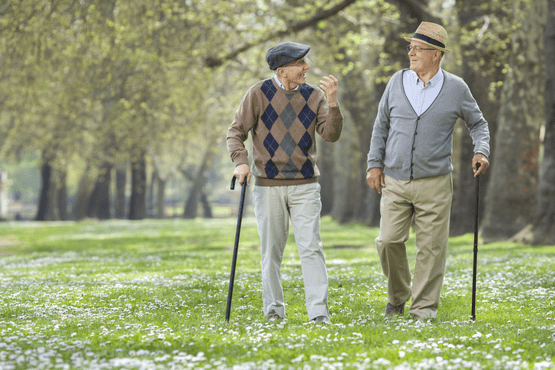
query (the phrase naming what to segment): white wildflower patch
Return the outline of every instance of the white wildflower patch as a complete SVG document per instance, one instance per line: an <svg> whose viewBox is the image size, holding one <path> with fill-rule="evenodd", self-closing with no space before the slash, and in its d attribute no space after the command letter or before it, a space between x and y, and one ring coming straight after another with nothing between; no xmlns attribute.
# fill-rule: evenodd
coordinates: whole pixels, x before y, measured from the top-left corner
<svg viewBox="0 0 555 370"><path fill-rule="evenodd" d="M224 321L231 256L228 245L215 247L210 244L222 227L217 220L198 221L164 220L152 224L121 221L78 225L63 232L53 232L72 224L53 224L40 243L53 250L0 256L0 369L381 369L554 369L555 337L555 258L553 252L544 252L540 258L531 254L505 255L481 250L476 322L469 322L471 267L471 249L450 253L438 316L435 320L414 320L409 316L384 318L384 311L387 300L387 283L373 249L325 248L329 279L329 304L331 325L308 324L303 275L295 247L286 249L282 271L286 318L269 322L262 313L259 251L256 246L240 250L236 275L230 323ZM254 220L245 219L245 233L256 236ZM199 229L195 237L182 238L184 227ZM31 222L29 231L38 232L44 225ZM5 234L17 232L21 226L4 230Z"/></svg>

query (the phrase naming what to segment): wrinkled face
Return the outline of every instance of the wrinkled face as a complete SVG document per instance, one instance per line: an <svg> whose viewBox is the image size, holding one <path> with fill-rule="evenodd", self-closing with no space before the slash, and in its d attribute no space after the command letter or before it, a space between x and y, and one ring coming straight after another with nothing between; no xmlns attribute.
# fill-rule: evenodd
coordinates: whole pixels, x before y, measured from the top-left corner
<svg viewBox="0 0 555 370"><path fill-rule="evenodd" d="M429 45L419 41L412 40L410 44L412 48L408 53L410 64L410 69L418 74L423 73L436 68L439 64L441 53L440 51L429 46Z"/></svg>
<svg viewBox="0 0 555 370"><path fill-rule="evenodd" d="M282 81L285 86L287 82L288 83L294 85L294 86L299 85L306 83L306 73L310 67L305 57L298 60L287 64L279 68L283 68L283 76L286 81Z"/></svg>

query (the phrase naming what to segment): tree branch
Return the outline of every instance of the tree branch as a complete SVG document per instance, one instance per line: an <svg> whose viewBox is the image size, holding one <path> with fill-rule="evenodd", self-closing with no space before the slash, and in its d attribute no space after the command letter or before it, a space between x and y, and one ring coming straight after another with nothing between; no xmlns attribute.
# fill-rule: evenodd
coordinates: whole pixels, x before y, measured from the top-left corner
<svg viewBox="0 0 555 370"><path fill-rule="evenodd" d="M238 48L221 57L207 57L204 62L207 67L217 67L221 65L225 62L234 58L238 55L257 45L261 44L269 40L289 34L291 32L297 32L316 24L320 21L328 18L336 14L356 1L357 0L344 0L344 1L333 7L327 10L324 10L316 14L311 18L293 24L285 30L277 31L259 39L244 44Z"/></svg>
<svg viewBox="0 0 555 370"><path fill-rule="evenodd" d="M420 16L418 17L424 21L428 21L440 24L443 24L443 20L441 17L434 14L430 12L426 6L422 4L419 0L387 0L392 3L397 3L410 9L414 13Z"/></svg>
<svg viewBox="0 0 555 370"><path fill-rule="evenodd" d="M11 4L9 1L6 5L1 8L0 9L0 16L4 14L11 5Z"/></svg>
<svg viewBox="0 0 555 370"><path fill-rule="evenodd" d="M310 18L293 24L285 30L277 31L258 39L246 43L234 50L221 57L207 57L204 61L205 65L209 67L217 67L230 60L253 47L261 44L272 39L287 35L291 32L297 32L314 25L320 21L332 17L352 4L357 0L344 0L344 1L329 9L321 11ZM420 19L437 23L442 25L443 21L441 17L430 12L427 7L418 0L387 0L391 3L409 8L411 12L419 16Z"/></svg>

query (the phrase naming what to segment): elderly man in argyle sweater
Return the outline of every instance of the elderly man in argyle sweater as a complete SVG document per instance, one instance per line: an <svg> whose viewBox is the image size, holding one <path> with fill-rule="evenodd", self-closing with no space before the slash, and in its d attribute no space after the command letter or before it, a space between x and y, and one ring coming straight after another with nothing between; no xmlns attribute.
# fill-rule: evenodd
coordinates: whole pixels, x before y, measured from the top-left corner
<svg viewBox="0 0 555 370"><path fill-rule="evenodd" d="M328 295L328 280L320 234L320 186L317 179L320 174L317 165L316 132L326 141L333 142L338 141L342 129L343 119L337 100L337 79L331 75L322 78L319 87L306 83L306 73L310 67L305 55L311 50L308 45L285 41L268 50L266 59L274 76L253 85L244 96L227 133L227 146L230 157L236 165L233 173L241 184L246 180L248 185L254 174L253 203L261 245L261 256L263 312L271 320L284 318L285 310L280 269L288 234L290 218L300 258L304 283L306 305L310 321L329 323ZM252 138L253 164L248 165L248 154L244 144L250 131Z"/></svg>
<svg viewBox="0 0 555 370"><path fill-rule="evenodd" d="M474 156L471 164L476 176L485 173L489 165L489 132L488 125L468 87L462 79L441 69L440 64L444 53L451 52L446 48L447 32L441 25L423 21L412 37L406 38L410 67L394 74L387 86L380 102L374 126L368 155L367 178L368 185L381 195L380 209L381 213L380 230L376 243L384 274L388 279L386 315L404 314L405 303L412 297L409 313L416 319L436 318L444 275L448 244L450 211L453 192L451 155L452 151L452 137L457 118L464 120L474 143ZM414 272L411 286L411 274L405 246L413 217L417 251Z"/></svg>

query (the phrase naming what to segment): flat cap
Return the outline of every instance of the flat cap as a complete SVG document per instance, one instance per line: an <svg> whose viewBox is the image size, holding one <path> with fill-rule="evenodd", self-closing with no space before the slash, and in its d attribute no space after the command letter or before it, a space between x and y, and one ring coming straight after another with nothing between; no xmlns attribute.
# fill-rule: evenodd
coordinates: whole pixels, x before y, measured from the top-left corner
<svg viewBox="0 0 555 370"><path fill-rule="evenodd" d="M266 56L266 60L271 70L275 70L280 67L290 62L303 58L310 50L310 46L298 43L292 42L283 42L269 49Z"/></svg>

